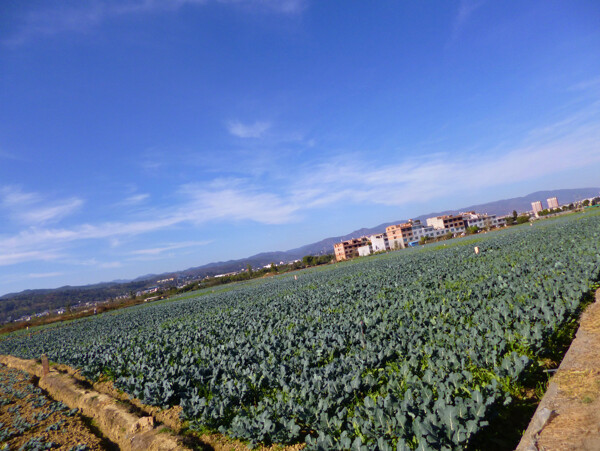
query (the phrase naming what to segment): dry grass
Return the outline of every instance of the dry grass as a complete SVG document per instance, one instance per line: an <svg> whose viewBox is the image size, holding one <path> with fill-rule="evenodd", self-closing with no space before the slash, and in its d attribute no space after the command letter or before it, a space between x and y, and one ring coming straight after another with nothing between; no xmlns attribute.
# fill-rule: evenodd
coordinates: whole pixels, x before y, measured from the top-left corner
<svg viewBox="0 0 600 451"><path fill-rule="evenodd" d="M571 398L575 398L583 401L585 399L594 401L597 397L600 389L600 371L588 369L589 370L571 370L559 371L553 379L557 384L560 391L564 396Z"/></svg>
<svg viewBox="0 0 600 451"><path fill-rule="evenodd" d="M589 333L596 334L600 334L600 303L592 306L586 314L586 317L581 326L581 330Z"/></svg>

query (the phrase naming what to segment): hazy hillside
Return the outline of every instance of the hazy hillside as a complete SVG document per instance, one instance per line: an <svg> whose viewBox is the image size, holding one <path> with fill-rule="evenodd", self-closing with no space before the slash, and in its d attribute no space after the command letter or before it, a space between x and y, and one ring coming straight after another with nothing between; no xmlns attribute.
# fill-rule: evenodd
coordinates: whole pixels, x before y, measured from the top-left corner
<svg viewBox="0 0 600 451"><path fill-rule="evenodd" d="M531 211L531 203L538 200L542 201L544 207L548 206L546 200L551 197L557 197L561 205L600 195L600 188L583 188L579 189L568 189L541 191L535 192L522 197L500 200L487 203L462 208L458 210L451 210L423 215L418 218L422 219L443 214L454 213L460 211L468 211L473 210L484 213L500 215L506 215L512 213L513 209L519 212Z"/></svg>

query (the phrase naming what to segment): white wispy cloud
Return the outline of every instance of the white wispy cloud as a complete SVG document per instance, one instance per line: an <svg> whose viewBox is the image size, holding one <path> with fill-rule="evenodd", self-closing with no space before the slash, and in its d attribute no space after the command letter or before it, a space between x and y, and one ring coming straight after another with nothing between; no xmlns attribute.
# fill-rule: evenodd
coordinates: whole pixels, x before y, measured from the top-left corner
<svg viewBox="0 0 600 451"><path fill-rule="evenodd" d="M0 266L5 266L34 261L49 261L56 260L62 257L63 255L53 250L22 250L22 251L2 249L0 244ZM16 248L28 248L29 246L25 243L20 243L22 244Z"/></svg>
<svg viewBox="0 0 600 451"><path fill-rule="evenodd" d="M6 238L0 239L0 254L4 250L8 250L17 249L25 245L33 247L42 245L70 243L74 241L85 240L108 239L121 236L130 235L137 235L163 229L182 222L182 217L174 216L141 221L123 222L109 222L97 224L84 224L68 228L40 228L32 227L22 231L15 235Z"/></svg>
<svg viewBox="0 0 600 451"><path fill-rule="evenodd" d="M279 14L292 15L301 13L306 8L307 0L98 0L91 2L79 2L58 4L53 7L46 6L28 10L20 19L21 24L17 32L3 41L4 45L13 46L20 45L38 37L51 36L61 33L70 32L84 33L92 31L101 24L113 17L144 14L175 12L186 6L200 6L210 3L218 3L254 11L261 11Z"/></svg>
<svg viewBox="0 0 600 451"><path fill-rule="evenodd" d="M219 182L217 186L205 186L201 184L187 184L181 188L181 192L187 195L188 199L185 211L181 213L181 217L198 224L214 220L232 220L236 221L249 220L265 224L280 224L288 222L294 219L294 214L299 210L299 206L289 203L283 196L266 191L260 187L244 181L239 180L227 188Z"/></svg>
<svg viewBox="0 0 600 451"><path fill-rule="evenodd" d="M298 206L286 204L284 199L274 194L261 192L241 182L233 183L234 188L224 187L224 181L218 181L213 185L204 186L188 184L181 188L180 193L183 197L182 203L178 206L163 212L162 216L145 220L131 221L108 222L97 224L83 224L71 227L57 228L30 227L11 236L0 237L0 266L28 261L49 260L65 256L57 253L56 249L67 249L70 243L94 240L106 240L110 242L127 236L131 237L171 228L179 224L186 223L198 225L211 221L234 221L249 220L266 224L280 224L292 220L294 212L298 210ZM208 241L198 242L173 243L163 246L136 251L138 255L157 255L163 252L193 246L208 244Z"/></svg>
<svg viewBox="0 0 600 451"><path fill-rule="evenodd" d="M206 245L213 241L208 240L206 241L189 241L177 243L172 243L164 245L160 247L141 249L135 250L130 252L131 255L157 255L162 254L169 251L189 248Z"/></svg>
<svg viewBox="0 0 600 451"><path fill-rule="evenodd" d="M538 131L527 139L519 146L492 154L486 153L462 155L458 154L439 154L390 163L376 168L367 159L353 158L349 164L346 157L323 164L313 170L303 184L309 187L297 186L293 197L307 207L326 206L336 202L390 205L402 205L500 185L506 183L525 181L600 162L600 130L595 123L577 127L567 120L563 124L563 130L555 128L543 134Z"/></svg>
<svg viewBox="0 0 600 451"><path fill-rule="evenodd" d="M466 24L470 19L474 12L484 4L484 0L461 0L459 3L459 7L453 22L452 27L451 41L456 40L461 33Z"/></svg>
<svg viewBox="0 0 600 451"><path fill-rule="evenodd" d="M38 202L42 199L39 194L31 192L24 192L21 187L15 186L5 186L0 189L0 204L5 207L12 208L19 206L32 204L33 203Z"/></svg>
<svg viewBox="0 0 600 451"><path fill-rule="evenodd" d="M23 191L20 187L14 186L6 186L0 189L0 206L7 210L10 217L14 220L27 225L34 225L38 226L57 221L73 213L83 205L83 200L76 197L51 201L46 200L40 193Z"/></svg>
<svg viewBox="0 0 600 451"><path fill-rule="evenodd" d="M600 77L596 77L594 78L585 80L577 83L569 87L568 90L573 91L577 91L598 90L600 87Z"/></svg>
<svg viewBox="0 0 600 451"><path fill-rule="evenodd" d="M219 3L241 5L246 7L262 9L271 12L287 14L298 14L305 10L307 6L307 0L219 0Z"/></svg>
<svg viewBox="0 0 600 451"><path fill-rule="evenodd" d="M439 151L426 155L377 164L366 154L346 155L315 164L308 164L289 175L290 182L273 189L274 183L262 184L256 181L231 178L219 179L210 184L187 184L180 189L188 198L182 218L199 224L212 220L249 220L266 224L282 224L298 220L310 209L326 208L337 203L364 205L374 204L396 206L497 186L507 183L525 181L600 162L600 131L597 104L592 106L547 126L534 129L524 137L519 145L497 149L450 153Z"/></svg>
<svg viewBox="0 0 600 451"><path fill-rule="evenodd" d="M258 138L262 137L265 133L271 127L271 123L262 121L258 121L251 124L244 124L238 121L232 121L227 124L229 133L237 137L244 138Z"/></svg>
<svg viewBox="0 0 600 451"><path fill-rule="evenodd" d="M115 268L119 268L123 266L123 263L120 261L113 261L111 262L103 262L98 264L97 266L102 269L108 269Z"/></svg>
<svg viewBox="0 0 600 451"><path fill-rule="evenodd" d="M64 273L62 272L44 272L42 273L30 273L26 275L26 278L32 279L43 278L47 278L56 277L64 275Z"/></svg>
<svg viewBox="0 0 600 451"><path fill-rule="evenodd" d="M71 214L83 204L83 200L76 198L71 198L50 206L37 208L25 211L21 211L17 213L17 217L23 222L29 224L34 224L39 225L54 221L57 221Z"/></svg>
<svg viewBox="0 0 600 451"><path fill-rule="evenodd" d="M22 158L10 152L0 149L0 159L13 160L22 160Z"/></svg>
<svg viewBox="0 0 600 451"><path fill-rule="evenodd" d="M137 194L129 196L124 199L120 202L119 201L118 205L125 206L130 206L139 204L147 200L150 196L149 194L145 193L140 193L142 194Z"/></svg>
<svg viewBox="0 0 600 451"><path fill-rule="evenodd" d="M123 262L121 260L113 261L101 261L94 257L81 259L79 258L74 258L66 256L62 256L59 260L59 263L67 265L73 267L90 267L102 269L113 268L118 268L123 266Z"/></svg>
<svg viewBox="0 0 600 451"><path fill-rule="evenodd" d="M0 284L8 283L12 283L16 280L22 280L24 281L37 279L59 277L67 274L64 272L53 271L49 272L41 272L19 273L13 273L8 276L0 276Z"/></svg>

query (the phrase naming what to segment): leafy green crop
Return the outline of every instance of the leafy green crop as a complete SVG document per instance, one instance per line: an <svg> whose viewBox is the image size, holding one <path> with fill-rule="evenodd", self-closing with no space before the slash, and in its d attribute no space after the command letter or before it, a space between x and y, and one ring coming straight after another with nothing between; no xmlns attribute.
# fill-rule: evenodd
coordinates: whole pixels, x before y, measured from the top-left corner
<svg viewBox="0 0 600 451"><path fill-rule="evenodd" d="M169 303L139 306L44 329L30 338L19 334L0 343L0 352L35 359L45 352L51 360L80 368L88 378L111 377L119 388L146 403L166 407L180 404L191 428L201 431L210 429L254 443L292 443L304 440L311 449L451 449L463 447L485 425L497 404L510 402L510 388L523 374L532 359L543 351L553 333L574 316L583 296L598 279L600 268L600 216L585 214L489 234L476 238L481 252L476 256L469 240L456 240L455 246L434 250L426 246L299 273L297 281L289 275Z"/></svg>

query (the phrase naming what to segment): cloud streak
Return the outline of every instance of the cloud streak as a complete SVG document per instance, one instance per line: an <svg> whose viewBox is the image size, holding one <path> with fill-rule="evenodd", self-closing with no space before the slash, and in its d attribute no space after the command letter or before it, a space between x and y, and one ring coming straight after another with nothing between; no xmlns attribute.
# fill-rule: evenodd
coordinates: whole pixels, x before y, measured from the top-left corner
<svg viewBox="0 0 600 451"><path fill-rule="evenodd" d="M23 159L9 152L0 149L0 159L12 160L17 161L22 161Z"/></svg>
<svg viewBox="0 0 600 451"><path fill-rule="evenodd" d="M150 196L150 195L146 193L141 193L143 194L138 194L129 196L122 201L117 204L120 206L131 206L140 204L147 200Z"/></svg>
<svg viewBox="0 0 600 451"><path fill-rule="evenodd" d="M0 244L0 266L8 266L26 262L37 261L49 261L56 260L63 255L51 250L41 251L34 250L14 251L3 249ZM19 247L26 247L25 242Z"/></svg>
<svg viewBox="0 0 600 451"><path fill-rule="evenodd" d="M456 40L461 33L466 24L469 20L475 11L479 8L484 4L484 0L460 0L458 11L454 19L452 27L451 41Z"/></svg>
<svg viewBox="0 0 600 451"><path fill-rule="evenodd" d="M271 125L269 122L258 121L251 124L244 124L238 121L233 121L228 123L228 130L231 135L241 138L260 138L270 129Z"/></svg>
<svg viewBox="0 0 600 451"><path fill-rule="evenodd" d="M300 208L278 194L266 192L258 187L239 179L233 187L205 187L200 184L190 184L183 186L181 192L187 195L188 201L185 210L181 216L187 220L199 224L209 221L220 220L241 221L248 220L265 224L281 224L292 221L295 217L294 215Z"/></svg>
<svg viewBox="0 0 600 451"><path fill-rule="evenodd" d="M64 275L64 273L62 272L46 272L42 273L30 273L25 276L30 279L44 278L48 278L60 276Z"/></svg>
<svg viewBox="0 0 600 451"><path fill-rule="evenodd" d="M0 191L0 206L7 210L10 217L14 220L22 224L38 226L53 222L57 222L67 216L71 215L83 205L83 200L76 197L69 198L57 201L51 202L46 201L43 196L38 193L32 192L24 192L20 187L10 186L5 186Z"/></svg>
<svg viewBox="0 0 600 451"><path fill-rule="evenodd" d="M172 243L159 247L143 249L140 249L130 252L131 255L159 255L169 251L194 247L207 245L213 241L208 240L206 241L189 241L178 243Z"/></svg>
<svg viewBox="0 0 600 451"><path fill-rule="evenodd" d="M398 162L376 167L367 159L353 158L351 164L346 157L320 165L303 183L311 188L297 187L292 197L308 208L325 206L340 202L399 206L413 202L424 201L461 192L486 188L509 182L518 182L533 179L600 162L600 132L596 122L577 127L568 119L542 133L538 131L517 147L498 152L492 155L483 152L478 155L443 154Z"/></svg>
<svg viewBox="0 0 600 451"><path fill-rule="evenodd" d="M53 8L47 8L30 10L20 17L21 26L16 33L3 41L4 45L17 46L40 37L46 37L69 32L84 33L89 32L104 22L114 17L172 12L176 12L185 7L196 7L211 3L218 3L254 11L288 15L300 14L306 8L306 0L99 0L91 2L62 3Z"/></svg>
<svg viewBox="0 0 600 451"><path fill-rule="evenodd" d="M0 205L9 208L14 208L19 206L28 205L41 200L40 194L29 192L24 192L20 187L12 186L6 186L0 189Z"/></svg>
<svg viewBox="0 0 600 451"><path fill-rule="evenodd" d="M83 204L83 200L76 198L70 198L56 205L45 207L41 207L32 210L19 212L17 216L23 222L29 224L44 224L50 222L57 221L71 214Z"/></svg>

